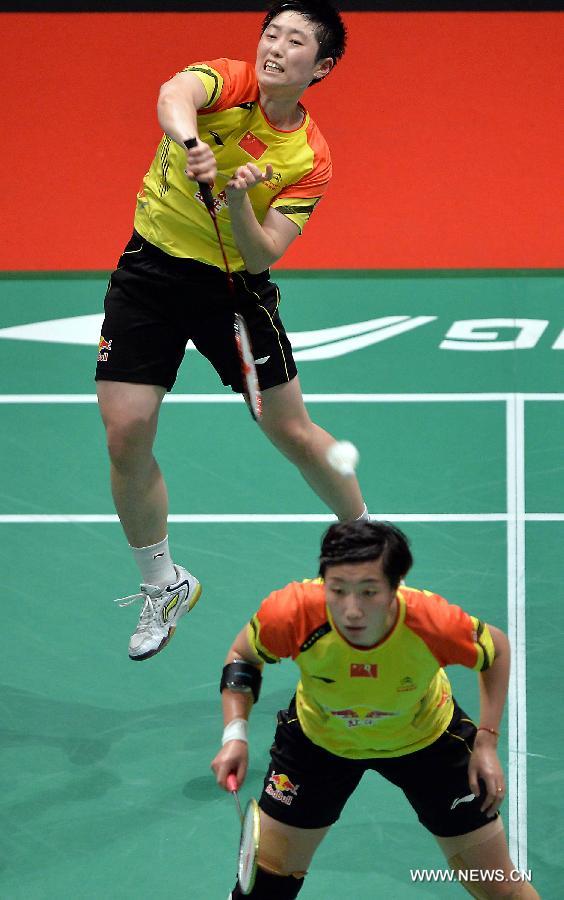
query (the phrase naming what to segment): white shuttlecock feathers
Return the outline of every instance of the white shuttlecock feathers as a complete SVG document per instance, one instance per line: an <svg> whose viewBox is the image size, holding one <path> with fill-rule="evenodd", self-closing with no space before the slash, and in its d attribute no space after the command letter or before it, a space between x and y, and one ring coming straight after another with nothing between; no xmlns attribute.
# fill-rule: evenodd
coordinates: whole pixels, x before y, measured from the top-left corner
<svg viewBox="0 0 564 900"><path fill-rule="evenodd" d="M345 477L354 475L357 466L359 461L359 453L355 445L348 441L337 441L329 446L326 456L329 463L335 470Z"/></svg>

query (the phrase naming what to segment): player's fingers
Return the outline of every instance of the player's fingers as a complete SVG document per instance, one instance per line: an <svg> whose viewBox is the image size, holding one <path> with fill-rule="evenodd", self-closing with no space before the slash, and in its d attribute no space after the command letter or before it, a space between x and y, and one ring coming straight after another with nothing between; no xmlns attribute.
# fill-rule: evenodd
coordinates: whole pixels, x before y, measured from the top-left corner
<svg viewBox="0 0 564 900"><path fill-rule="evenodd" d="M240 760L236 773L237 777L237 781L240 787L242 785L246 777L248 765L247 759Z"/></svg>
<svg viewBox="0 0 564 900"><path fill-rule="evenodd" d="M196 146L188 148L187 151L188 158L195 161L208 160L214 158L213 152L206 143L200 142Z"/></svg>
<svg viewBox="0 0 564 900"><path fill-rule="evenodd" d="M494 801L491 805L488 813L491 817L496 814L501 806L505 798L505 794L506 790L504 784L498 784L495 789L495 797Z"/></svg>
<svg viewBox="0 0 564 900"><path fill-rule="evenodd" d="M489 817L493 815L492 808L496 803L498 799L498 786L496 780L492 775L485 778L486 795L481 806L481 811L486 813Z"/></svg>
<svg viewBox="0 0 564 900"><path fill-rule="evenodd" d="M480 793L480 788L478 782L478 776L477 772L473 769L469 767L468 777L469 775L469 786L474 796L478 797Z"/></svg>
<svg viewBox="0 0 564 900"><path fill-rule="evenodd" d="M227 186L229 188L235 190L247 189L248 186L246 181L242 177L234 176L229 182Z"/></svg>
<svg viewBox="0 0 564 900"><path fill-rule="evenodd" d="M250 166L246 166L241 172L239 176L243 184L247 189L251 187L257 183L257 176Z"/></svg>
<svg viewBox="0 0 564 900"><path fill-rule="evenodd" d="M200 172L201 171L186 168L185 173L186 177L190 180L204 183L209 184L212 188L215 183L214 175L208 171Z"/></svg>
<svg viewBox="0 0 564 900"><path fill-rule="evenodd" d="M268 181L272 178L273 174L273 167L271 164L267 164L265 172L263 176L263 181Z"/></svg>
<svg viewBox="0 0 564 900"><path fill-rule="evenodd" d="M219 754L212 761L210 765L211 770L213 771L216 776L216 780L219 782L220 762L218 758Z"/></svg>
<svg viewBox="0 0 564 900"><path fill-rule="evenodd" d="M216 777L216 781L218 785L225 790L227 790L227 780L228 776L232 770L232 767L227 763L221 761L214 770Z"/></svg>

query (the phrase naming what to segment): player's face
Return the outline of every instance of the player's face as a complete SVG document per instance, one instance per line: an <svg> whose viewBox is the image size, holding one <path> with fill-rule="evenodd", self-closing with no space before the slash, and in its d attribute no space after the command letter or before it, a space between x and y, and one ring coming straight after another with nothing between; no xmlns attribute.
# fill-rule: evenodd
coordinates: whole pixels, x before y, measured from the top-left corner
<svg viewBox="0 0 564 900"><path fill-rule="evenodd" d="M325 570L325 589L326 601L338 630L346 640L353 644L361 646L371 646L383 638L394 624L397 610L396 591L391 588L387 578L382 570L382 564L381 560L330 566Z"/></svg>
<svg viewBox="0 0 564 900"><path fill-rule="evenodd" d="M316 60L319 47L315 34L315 25L299 13L292 11L284 11L274 18L260 38L257 50L256 72L261 89L269 93L285 93L289 89L303 91L315 76L327 74L332 65L332 60Z"/></svg>

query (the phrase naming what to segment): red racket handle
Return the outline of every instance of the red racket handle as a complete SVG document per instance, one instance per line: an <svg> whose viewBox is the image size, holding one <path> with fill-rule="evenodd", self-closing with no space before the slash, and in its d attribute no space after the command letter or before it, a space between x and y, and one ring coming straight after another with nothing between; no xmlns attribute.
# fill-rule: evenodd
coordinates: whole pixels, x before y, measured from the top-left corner
<svg viewBox="0 0 564 900"><path fill-rule="evenodd" d="M197 183L204 203L207 209L210 214L215 213L213 196L210 185L206 183L198 181ZM187 149L191 149L197 145L197 138L190 138L190 139L183 141Z"/></svg>
<svg viewBox="0 0 564 900"><path fill-rule="evenodd" d="M226 782L228 789L232 792L237 792L238 788L238 784L236 775L234 773L230 773L227 777Z"/></svg>

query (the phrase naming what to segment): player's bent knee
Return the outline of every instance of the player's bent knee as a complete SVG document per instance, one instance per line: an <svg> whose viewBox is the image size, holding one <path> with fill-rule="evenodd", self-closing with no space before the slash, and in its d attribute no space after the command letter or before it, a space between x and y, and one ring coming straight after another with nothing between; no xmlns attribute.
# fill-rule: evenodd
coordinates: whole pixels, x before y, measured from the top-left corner
<svg viewBox="0 0 564 900"><path fill-rule="evenodd" d="M118 424L109 424L107 428L107 444L110 457L115 464L125 464L132 459L152 452L152 446L154 438L154 431L153 424L142 418L126 419Z"/></svg>
<svg viewBox="0 0 564 900"><path fill-rule="evenodd" d="M254 885L251 892L245 895L241 891L238 881L231 895L232 900L240 900L245 896L252 900L294 900L298 895L304 883L303 873L295 873L301 877L290 875L284 876L268 872L258 866Z"/></svg>

